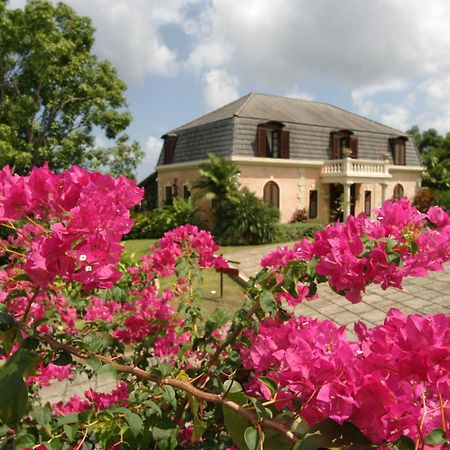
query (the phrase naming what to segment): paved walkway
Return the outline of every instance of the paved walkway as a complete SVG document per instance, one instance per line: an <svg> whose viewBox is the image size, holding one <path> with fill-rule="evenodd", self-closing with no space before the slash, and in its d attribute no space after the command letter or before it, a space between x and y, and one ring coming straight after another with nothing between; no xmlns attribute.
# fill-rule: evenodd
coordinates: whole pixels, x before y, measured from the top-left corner
<svg viewBox="0 0 450 450"><path fill-rule="evenodd" d="M330 319L342 325L348 325L348 335L353 336L352 324L360 320L364 321L369 327L382 323L389 309L396 308L407 314L429 314L441 312L450 314L450 262L443 272L432 272L426 277L406 277L403 284L404 290L390 288L384 291L377 285L369 285L361 303L352 304L343 297L335 293L326 285L320 285L318 289L319 298L311 301L302 303L299 310L306 316L321 319ZM281 244L257 247L249 251L247 250L226 255L229 260L240 262L237 266L240 271L240 275L244 280L254 275L260 270L259 261L267 253Z"/></svg>

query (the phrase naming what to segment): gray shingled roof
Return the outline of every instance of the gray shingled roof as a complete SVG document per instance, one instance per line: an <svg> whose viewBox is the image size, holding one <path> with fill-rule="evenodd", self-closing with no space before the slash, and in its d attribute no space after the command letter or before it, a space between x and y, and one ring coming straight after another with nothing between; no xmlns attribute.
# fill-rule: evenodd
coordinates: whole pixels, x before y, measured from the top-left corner
<svg viewBox="0 0 450 450"><path fill-rule="evenodd" d="M330 160L332 154L330 136L333 131L344 129L352 130L358 141L358 154L360 159L383 159L379 151L388 149L389 138L407 134L400 131L329 104L262 94L252 93L171 131L178 136L173 162L177 163L201 160L207 158L208 153L212 152L224 156L240 156L253 157L257 155L257 125L269 121L278 121L283 123L290 136L290 159ZM419 166L420 162L416 147L410 138L406 144L406 165ZM161 151L157 165L163 165L163 155Z"/></svg>
<svg viewBox="0 0 450 450"><path fill-rule="evenodd" d="M262 120L275 120L286 123L292 123L310 125L329 128L344 129L394 135L407 135L403 132L381 124L348 111L326 103L277 96L258 93L251 93L227 105L177 128L171 132L175 132L233 117L250 118Z"/></svg>

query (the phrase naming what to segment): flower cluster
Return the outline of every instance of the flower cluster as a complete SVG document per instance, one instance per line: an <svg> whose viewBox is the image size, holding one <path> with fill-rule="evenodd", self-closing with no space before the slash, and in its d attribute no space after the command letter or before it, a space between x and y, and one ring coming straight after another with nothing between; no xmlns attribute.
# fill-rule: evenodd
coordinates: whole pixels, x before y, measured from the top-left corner
<svg viewBox="0 0 450 450"><path fill-rule="evenodd" d="M65 403L61 401L52 405L54 412L58 415L63 415L80 412L88 409L92 407L97 411L100 411L108 408L109 406L118 404L122 405L126 405L129 396L127 384L122 380L117 383L117 388L109 393L103 393L95 391L91 388L84 392L85 400L81 400L79 396L74 395Z"/></svg>
<svg viewBox="0 0 450 450"><path fill-rule="evenodd" d="M168 232L158 241L157 246L150 246L151 253L143 257L142 264L142 269L147 273L150 278L157 276L169 276L175 273L177 262L181 257L193 257L198 260L198 264L201 269L210 268L212 267L217 269L229 267L226 261L223 257L214 254L219 250L219 246L215 243L211 234L192 225L185 225L176 228Z"/></svg>
<svg viewBox="0 0 450 450"><path fill-rule="evenodd" d="M142 190L137 187L135 182L123 177L115 179L110 176L91 172L76 166L60 174L53 173L48 166L32 169L29 176L20 176L12 174L8 167L0 171L0 224L24 220L33 225L18 229L19 239L16 244L27 244L27 253L21 266L26 272L34 283L42 287L49 285L57 276L66 281L80 282L87 291L96 288L111 288L121 275L115 267L122 251L120 241L123 235L129 232L133 223L130 217L129 209L137 204L142 198Z"/></svg>
<svg viewBox="0 0 450 450"><path fill-rule="evenodd" d="M252 344L241 352L243 367L256 371L249 389L270 398L270 392L258 379L262 375L271 377L280 387L277 397L279 407L287 407L295 410L295 399L303 400L299 412L311 425L330 418L340 423L351 420L373 443L394 442L404 434L414 440L442 426L442 421L450 421L450 317L440 314L422 317L418 315L406 316L397 310L390 310L384 323L369 330L361 322L355 327L359 340L353 343L345 337L345 327L337 327L332 321L320 321L302 317L283 323L269 318L262 322L258 333L251 336Z"/></svg>
<svg viewBox="0 0 450 450"><path fill-rule="evenodd" d="M289 262L297 260L316 261L315 271L319 275L326 277L331 287L354 303L361 301L366 286L371 283L380 284L383 290L391 286L401 288L402 279L408 276L424 276L430 270L442 270L442 264L450 259L450 218L441 208L433 207L425 214L421 213L405 199L396 202L387 200L376 212L376 219L369 219L363 213L356 217L350 216L344 224L340 223L328 226L323 230L316 233L312 242L306 239L295 245L293 249L281 248L266 255L261 262L262 266L281 271ZM430 223L433 228L427 227Z"/></svg>

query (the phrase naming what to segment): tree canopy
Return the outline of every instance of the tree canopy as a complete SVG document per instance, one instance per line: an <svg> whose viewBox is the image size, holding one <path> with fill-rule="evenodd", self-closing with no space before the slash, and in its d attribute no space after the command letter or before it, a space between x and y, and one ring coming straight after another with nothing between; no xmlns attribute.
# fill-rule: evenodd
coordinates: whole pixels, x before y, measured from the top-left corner
<svg viewBox="0 0 450 450"><path fill-rule="evenodd" d="M46 0L29 0L23 9L7 9L5 0L0 2L0 166L9 163L19 173L24 173L34 166L48 162L51 168L60 170L73 164L101 167L114 173L119 172L130 175L143 155L137 143L128 144L126 135L122 134L131 122L131 114L126 108L125 83L119 79L116 71L108 61L100 61L92 51L95 31L89 18L78 15L68 6L60 2L55 6ZM102 130L107 139L118 139L115 147L105 152L95 148L95 133Z"/></svg>
<svg viewBox="0 0 450 450"><path fill-rule="evenodd" d="M431 128L425 131L420 131L419 127L415 125L407 132L414 138L426 170L423 175L423 186L444 191L450 190L450 132L444 136L440 135L436 130Z"/></svg>

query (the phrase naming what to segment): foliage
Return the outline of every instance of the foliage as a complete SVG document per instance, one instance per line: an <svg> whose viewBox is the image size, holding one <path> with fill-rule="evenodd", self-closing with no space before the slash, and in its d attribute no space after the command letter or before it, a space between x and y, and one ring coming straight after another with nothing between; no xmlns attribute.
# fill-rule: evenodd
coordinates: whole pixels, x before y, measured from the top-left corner
<svg viewBox="0 0 450 450"><path fill-rule="evenodd" d="M295 210L290 221L290 223L304 222L307 221L308 217L308 212L306 208L302 208L304 209L299 209Z"/></svg>
<svg viewBox="0 0 450 450"><path fill-rule="evenodd" d="M212 230L218 242L222 245L249 245L273 242L276 238L276 230L275 226L279 219L279 211L264 203L251 192L245 188L241 189L238 181L239 169L235 164L211 153L209 155L210 163L201 165L199 169L201 176L194 185L195 193L194 198L199 199L206 197L212 200L213 225Z"/></svg>
<svg viewBox="0 0 450 450"><path fill-rule="evenodd" d="M255 194L244 188L239 193L236 202L224 202L216 210L216 215L217 221L214 228L214 234L218 242L222 245L252 245L268 243L275 241L277 228L276 227L279 217L279 211L275 208L258 199Z"/></svg>
<svg viewBox="0 0 450 450"><path fill-rule="evenodd" d="M120 239L132 227L128 210L140 202L143 193L135 183L124 178L115 179L75 167L58 175L46 168L35 168L28 177L18 177L7 168L0 171L0 224L14 231L14 237L0 243L0 248L9 258L9 264L0 274L0 447L7 449L168 449L201 449L288 450L404 448L447 448L450 443L450 317L444 314L407 316L393 308L382 325L369 329L360 322L355 327L357 339L349 341L342 326L301 316L303 301L316 299L318 283L326 283L352 303L359 303L369 284L401 288L404 277L426 275L429 270L441 270L450 257L450 217L442 208L432 207L423 215L405 200L384 202L373 220L361 215L327 227L291 247L278 248L261 259L262 270L249 282L244 305L234 316L220 309L206 315L199 306L199 286L203 269L230 270L209 233L187 224L167 233L138 264L120 262ZM80 375L110 377L117 381L108 394L88 389L80 399L79 395L54 403L42 402L38 393L53 380L66 380ZM172 279L171 288L157 288L163 278Z"/></svg>
<svg viewBox="0 0 450 450"><path fill-rule="evenodd" d="M426 212L429 208L431 206L435 204L437 193L435 190L428 188L421 188L415 195L413 200L413 204L422 212Z"/></svg>
<svg viewBox="0 0 450 450"><path fill-rule="evenodd" d="M423 180L422 182L423 186L439 190L446 191L450 190L450 132L445 136L441 136L436 130L431 129L421 132L416 125L407 132L413 136L422 158L423 163L426 169L422 176Z"/></svg>
<svg viewBox="0 0 450 450"><path fill-rule="evenodd" d="M117 76L116 70L106 61L99 61L92 51L94 40L94 29L89 18L79 16L69 7L61 2L54 6L49 0L29 0L23 9L7 9L5 1L0 3L0 166L11 164L18 173L25 173L34 165L41 165L47 162L53 169L60 170L75 163L87 166L91 164L114 173L132 174L143 155L137 143L127 144L127 136L121 134L131 121L131 114L126 110L125 85ZM108 139L117 139L116 145L109 149L95 149L94 129L103 131Z"/></svg>
<svg viewBox="0 0 450 450"><path fill-rule="evenodd" d="M205 198L212 200L214 205L212 213L217 214L217 210L221 208L224 203L234 203L238 201L239 182L238 181L239 169L236 165L222 157L218 156L211 152L208 156L210 163L201 164L199 167L200 178L194 183L193 187L196 199Z"/></svg>
<svg viewBox="0 0 450 450"><path fill-rule="evenodd" d="M198 209L195 207L191 198L186 199L174 197L171 203L152 210L135 213L133 216L135 223L133 228L126 238L133 239L160 238L166 232L181 225L190 224L200 226L201 222L198 216Z"/></svg>
<svg viewBox="0 0 450 450"><path fill-rule="evenodd" d="M316 231L322 229L322 226L318 224L296 222L298 223L281 224L277 224L276 238L276 242L288 242L300 239L304 237L312 237Z"/></svg>

